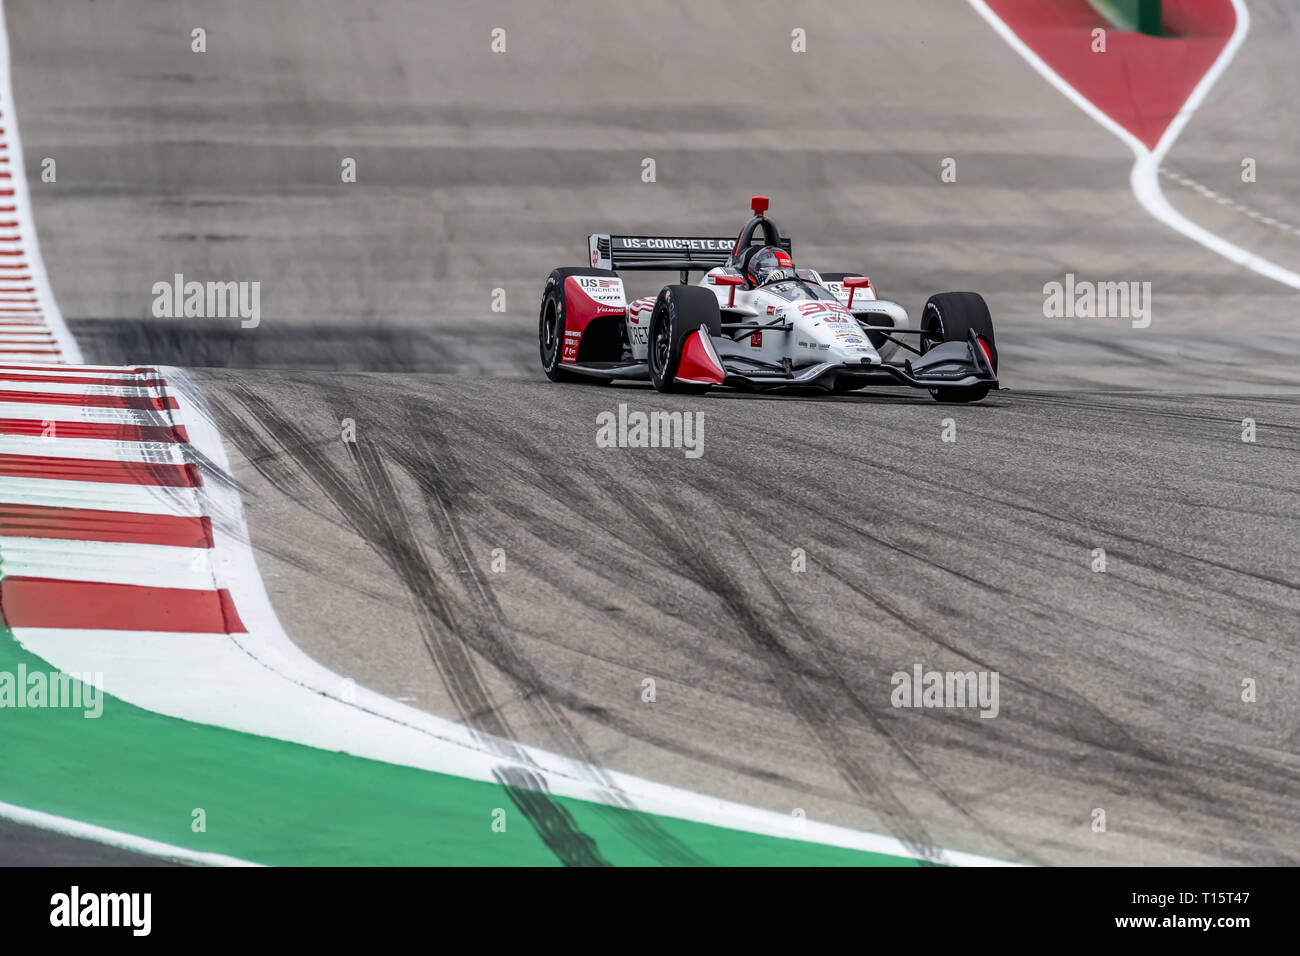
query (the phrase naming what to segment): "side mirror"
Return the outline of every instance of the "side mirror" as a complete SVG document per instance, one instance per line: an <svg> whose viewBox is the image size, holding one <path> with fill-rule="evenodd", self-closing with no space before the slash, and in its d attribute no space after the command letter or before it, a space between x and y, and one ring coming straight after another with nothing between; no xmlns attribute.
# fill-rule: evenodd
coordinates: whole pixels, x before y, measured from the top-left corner
<svg viewBox="0 0 1300 956"><path fill-rule="evenodd" d="M711 283L716 286L730 286L730 294L728 303L728 307L734 306L734 299L736 287L743 285L745 280L743 276L726 273L711 275Z"/></svg>
<svg viewBox="0 0 1300 956"><path fill-rule="evenodd" d="M872 289L870 277L862 276L845 276L843 280L843 286L850 289L848 308L851 309L855 292L858 288Z"/></svg>

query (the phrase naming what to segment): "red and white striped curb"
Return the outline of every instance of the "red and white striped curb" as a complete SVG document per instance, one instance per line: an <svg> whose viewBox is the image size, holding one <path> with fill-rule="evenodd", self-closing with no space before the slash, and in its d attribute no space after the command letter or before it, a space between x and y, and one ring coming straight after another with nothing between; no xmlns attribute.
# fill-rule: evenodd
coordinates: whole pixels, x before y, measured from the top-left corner
<svg viewBox="0 0 1300 956"><path fill-rule="evenodd" d="M214 633L244 632L228 589L217 587L209 554L213 544L212 522L204 507L202 474L185 428L174 417L180 405L156 369L0 364L0 611L13 629L56 628Z"/></svg>
<svg viewBox="0 0 1300 956"><path fill-rule="evenodd" d="M81 365L81 354L63 322L40 255L9 79L7 30L0 21L0 328L0 617L20 637L33 629L81 629L183 633L228 633L244 631L228 589L217 586L210 556L215 540L203 493L204 478L185 426L178 423L179 402L156 369Z"/></svg>
<svg viewBox="0 0 1300 956"><path fill-rule="evenodd" d="M81 354L60 313L40 257L25 170L21 140L13 111L7 31L0 23L0 52L3 86L0 90L0 362L80 363Z"/></svg>

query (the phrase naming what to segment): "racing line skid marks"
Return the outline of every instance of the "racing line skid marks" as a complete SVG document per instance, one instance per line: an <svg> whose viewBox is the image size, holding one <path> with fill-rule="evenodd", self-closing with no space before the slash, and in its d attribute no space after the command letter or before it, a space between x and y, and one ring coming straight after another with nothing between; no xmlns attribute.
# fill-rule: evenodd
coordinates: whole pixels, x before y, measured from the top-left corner
<svg viewBox="0 0 1300 956"><path fill-rule="evenodd" d="M478 733L481 745L516 765L494 768L493 775L562 861L593 864L601 859L597 847L589 857L585 834L570 832L571 820L545 790L545 778L534 771L527 751L513 743L515 733L482 679L478 658L484 659L519 687L517 696L545 727L583 761L581 770L613 810L597 809L614 831L662 863L704 863L642 814L620 812L634 809L633 802L596 767L565 714L553 705L534 668L516 648L489 587L475 574L444 471L453 465L432 446L451 447L451 442L427 442L414 450L377 443L347 444L350 468L333 462L314 438L251 390L237 385L236 400L267 435L274 449L229 408L222 408L224 431L245 447L246 455L269 477L283 473L287 458L294 474L312 483L331 501L341 518L385 561L410 594L427 652L455 705L459 719ZM401 472L417 486L435 527L439 554L427 554L413 517L403 506L404 497L393 472ZM433 418L426 408L408 403L398 410L411 422L405 434L419 436ZM470 571L468 588L454 575L438 574L438 566ZM521 789L529 781L538 781L538 788L526 797Z"/></svg>
<svg viewBox="0 0 1300 956"><path fill-rule="evenodd" d="M811 734L813 740L862 804L875 807L892 833L919 861L943 862L943 852L934 848L924 825L895 794L886 779L865 758L858 742L850 739L849 730L860 724L861 715L834 710L851 693L817 651L819 639L760 570L761 581L751 588L719 562L710 547L700 545L696 534L681 526L676 516L661 522L642 502L630 497L622 503L649 530L653 529L669 552L676 553L694 580L719 599L735 626L759 653L781 698ZM871 731L881 730L873 719Z"/></svg>

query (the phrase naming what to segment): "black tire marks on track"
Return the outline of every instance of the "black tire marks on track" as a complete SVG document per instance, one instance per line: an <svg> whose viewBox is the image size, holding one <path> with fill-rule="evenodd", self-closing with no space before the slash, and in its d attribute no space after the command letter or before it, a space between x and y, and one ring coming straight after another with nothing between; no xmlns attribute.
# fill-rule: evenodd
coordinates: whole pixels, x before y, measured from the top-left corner
<svg viewBox="0 0 1300 956"><path fill-rule="evenodd" d="M270 479L287 477L281 458L292 460L298 473L330 499L339 515L385 560L411 596L424 643L463 721L486 749L524 766L535 766L492 697L470 652L476 650L516 683L524 703L568 745L565 752L583 762L582 771L612 805L592 805L625 837L665 865L703 865L708 863L645 814L625 812L638 808L596 763L566 715L553 703L534 667L516 650L494 597L464 548L452 490L440 472L447 445L429 437L429 409L403 401L386 409L407 422L413 445L381 448L369 441L345 443L356 473L351 478L332 463L320 444L253 391L236 384L234 396L276 445L278 455L244 423L229 428L239 417L220 404L217 413L231 438ZM526 800L519 792L524 783L543 780L538 770L522 776L501 770L512 781L512 798L563 862L598 863L594 842L574 830L570 812L544 790ZM422 494L431 520L446 533L435 543L452 566L466 573L474 583L470 602L458 601L431 566L389 471L390 463L416 483ZM591 854L572 850L591 841Z"/></svg>

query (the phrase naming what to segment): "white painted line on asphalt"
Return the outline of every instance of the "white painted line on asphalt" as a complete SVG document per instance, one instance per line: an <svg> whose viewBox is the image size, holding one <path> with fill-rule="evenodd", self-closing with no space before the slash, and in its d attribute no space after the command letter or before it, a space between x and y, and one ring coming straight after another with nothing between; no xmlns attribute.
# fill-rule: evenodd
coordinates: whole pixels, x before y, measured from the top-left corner
<svg viewBox="0 0 1300 956"><path fill-rule="evenodd" d="M0 817L22 825L62 834L66 836L141 854L209 866L231 867L262 866L256 863L220 854L196 851L143 837L7 803L0 801Z"/></svg>
<svg viewBox="0 0 1300 956"><path fill-rule="evenodd" d="M1193 189L1202 195L1230 208L1252 219L1290 233L1300 235L1300 228L1278 220L1218 192L1186 176L1163 166L1159 170L1160 175L1188 188Z"/></svg>

